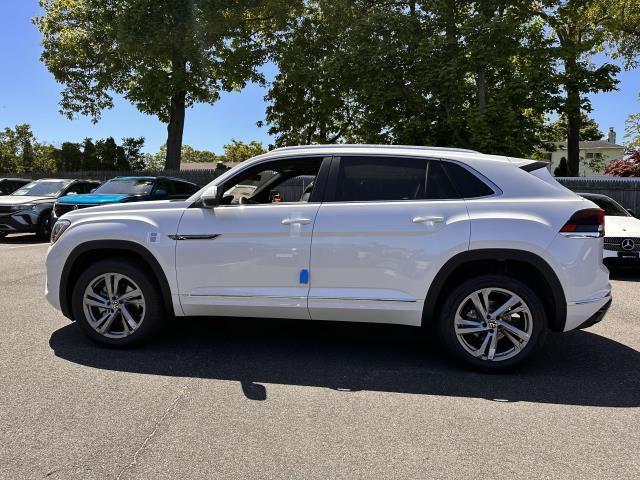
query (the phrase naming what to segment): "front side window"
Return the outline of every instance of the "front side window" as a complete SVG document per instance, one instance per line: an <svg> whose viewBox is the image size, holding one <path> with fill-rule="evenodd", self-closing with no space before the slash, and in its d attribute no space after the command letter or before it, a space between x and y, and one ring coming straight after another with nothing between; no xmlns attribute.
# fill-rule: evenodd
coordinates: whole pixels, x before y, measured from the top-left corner
<svg viewBox="0 0 640 480"><path fill-rule="evenodd" d="M270 204L308 202L311 197L323 159L319 157L299 158L287 160L279 160L257 166L227 181L222 187L224 192L221 204L226 205L257 204Z"/></svg>
<svg viewBox="0 0 640 480"><path fill-rule="evenodd" d="M57 197L62 192L69 182L59 181L40 181L38 182L32 182L24 186L11 194L14 196L32 196L53 197Z"/></svg>
<svg viewBox="0 0 640 480"><path fill-rule="evenodd" d="M154 179L140 178L115 178L105 183L96 189L94 193L99 194L117 194L140 195L148 195L152 190L154 183Z"/></svg>

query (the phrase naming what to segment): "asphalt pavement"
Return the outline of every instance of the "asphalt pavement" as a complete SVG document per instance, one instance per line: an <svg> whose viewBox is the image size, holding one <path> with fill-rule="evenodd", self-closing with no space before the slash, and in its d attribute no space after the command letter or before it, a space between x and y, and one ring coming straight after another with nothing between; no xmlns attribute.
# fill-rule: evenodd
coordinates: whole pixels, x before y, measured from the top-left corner
<svg viewBox="0 0 640 480"><path fill-rule="evenodd" d="M150 478L269 479L579 478L640 478L640 272L615 272L613 306L603 322L587 330L549 337L540 354L520 372L507 375L489 375L466 371L449 362L437 345L417 329L385 326L241 319L176 321L160 338L139 349L122 351L98 347L86 339L76 327L47 304L43 296L45 278L43 260L48 246L24 235L0 240L0 479Z"/></svg>

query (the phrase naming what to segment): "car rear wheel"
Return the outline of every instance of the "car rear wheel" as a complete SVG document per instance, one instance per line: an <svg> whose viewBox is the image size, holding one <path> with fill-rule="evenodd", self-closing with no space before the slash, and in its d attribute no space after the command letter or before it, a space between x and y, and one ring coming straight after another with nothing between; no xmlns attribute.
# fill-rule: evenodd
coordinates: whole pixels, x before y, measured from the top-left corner
<svg viewBox="0 0 640 480"><path fill-rule="evenodd" d="M440 337L444 345L453 356L467 365L485 371L502 371L515 368L528 359L540 347L546 332L547 320L544 307L536 294L530 288L520 281L510 277L499 275L487 275L470 279L452 291L441 310L438 324Z"/></svg>
<svg viewBox="0 0 640 480"><path fill-rule="evenodd" d="M92 265L81 274L74 287L72 305L74 317L85 333L96 342L110 346L121 347L133 346L149 338L164 321L165 314L162 307L163 303L155 280L141 266L113 259L101 261Z"/></svg>

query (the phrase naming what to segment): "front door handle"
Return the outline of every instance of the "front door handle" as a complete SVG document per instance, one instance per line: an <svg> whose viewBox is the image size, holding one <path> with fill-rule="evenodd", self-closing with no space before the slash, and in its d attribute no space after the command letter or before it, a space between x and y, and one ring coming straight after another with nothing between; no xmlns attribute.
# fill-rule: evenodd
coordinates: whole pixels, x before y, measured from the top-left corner
<svg viewBox="0 0 640 480"><path fill-rule="evenodd" d="M438 216L416 216L418 217L413 218L412 222L417 224L434 223L432 224L438 223L442 223L445 221L444 217Z"/></svg>
<svg viewBox="0 0 640 480"><path fill-rule="evenodd" d="M284 225L292 225L296 224L305 225L311 223L311 220L306 218L287 218L280 222Z"/></svg>

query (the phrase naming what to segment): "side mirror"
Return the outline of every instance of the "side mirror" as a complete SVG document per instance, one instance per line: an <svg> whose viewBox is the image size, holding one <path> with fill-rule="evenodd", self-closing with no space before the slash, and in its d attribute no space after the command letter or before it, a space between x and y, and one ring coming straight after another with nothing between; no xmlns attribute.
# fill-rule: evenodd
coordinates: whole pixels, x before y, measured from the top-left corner
<svg viewBox="0 0 640 480"><path fill-rule="evenodd" d="M91 189L89 193L93 193L97 190L97 186L96 188Z"/></svg>
<svg viewBox="0 0 640 480"><path fill-rule="evenodd" d="M203 206L207 208L214 208L220 204L220 200L217 186L211 186L206 189L203 193L201 197L201 201Z"/></svg>

